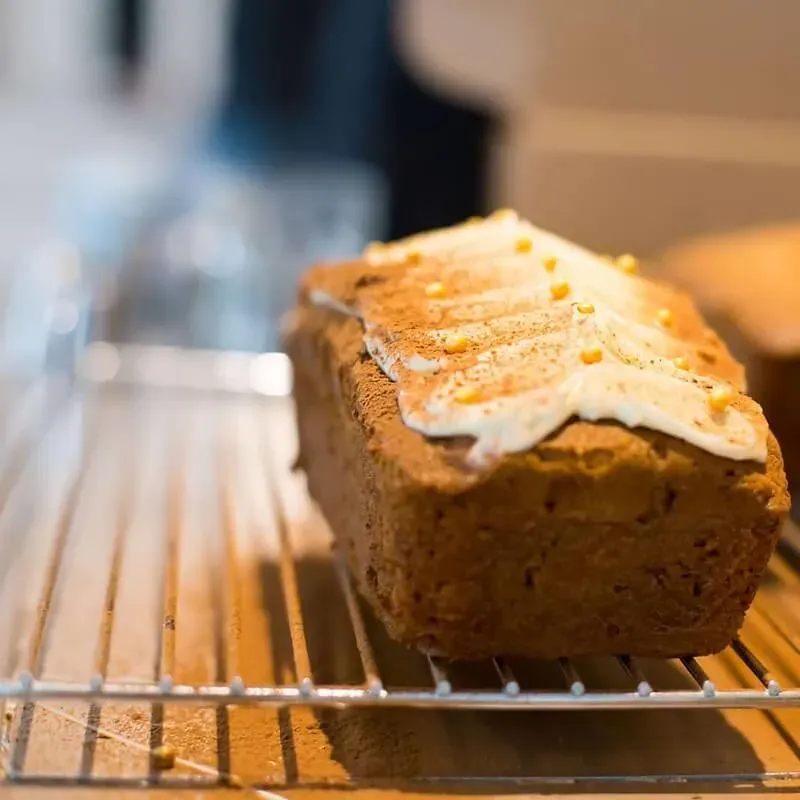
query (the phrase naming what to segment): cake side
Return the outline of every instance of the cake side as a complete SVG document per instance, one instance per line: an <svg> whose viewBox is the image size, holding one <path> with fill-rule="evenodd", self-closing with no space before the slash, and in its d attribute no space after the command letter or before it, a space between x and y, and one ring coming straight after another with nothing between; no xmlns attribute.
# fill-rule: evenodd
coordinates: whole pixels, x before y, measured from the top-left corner
<svg viewBox="0 0 800 800"><path fill-rule="evenodd" d="M302 462L312 494L327 518L362 593L395 639L427 651L465 659L504 654L545 657L630 653L641 656L670 656L707 653L721 649L736 635L776 542L788 503L779 450L770 436L766 464L722 459L665 434L608 423L571 421L530 451L503 455L488 469L476 470L467 464L468 439L429 439L404 425L397 408L396 388L364 349L362 325L356 319L306 302L297 312L286 344L294 366ZM341 271L333 280L358 282Z"/></svg>

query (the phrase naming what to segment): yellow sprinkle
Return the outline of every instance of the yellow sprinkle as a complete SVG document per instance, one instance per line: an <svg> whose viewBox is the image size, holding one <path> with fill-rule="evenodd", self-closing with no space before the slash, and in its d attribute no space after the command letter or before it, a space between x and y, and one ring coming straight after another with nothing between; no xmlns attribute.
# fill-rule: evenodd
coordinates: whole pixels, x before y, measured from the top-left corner
<svg viewBox="0 0 800 800"><path fill-rule="evenodd" d="M516 241L515 248L517 252L522 253L529 253L532 249L532 241L530 237L521 237Z"/></svg>
<svg viewBox="0 0 800 800"><path fill-rule="evenodd" d="M444 346L445 351L452 354L465 352L469 345L469 341L467 337L459 333L448 335L445 341Z"/></svg>
<svg viewBox="0 0 800 800"><path fill-rule="evenodd" d="M499 221L509 219L516 219L517 215L512 209L499 209L490 214L490 219Z"/></svg>
<svg viewBox="0 0 800 800"><path fill-rule="evenodd" d="M558 259L554 256L549 256L543 259L543 265L546 271L550 272L554 271L558 263Z"/></svg>
<svg viewBox="0 0 800 800"><path fill-rule="evenodd" d="M674 365L677 369L684 370L689 370L689 363L687 358L683 356L677 356L673 361Z"/></svg>
<svg viewBox="0 0 800 800"><path fill-rule="evenodd" d="M711 409L716 412L724 412L732 402L734 397L733 390L726 386L719 386L712 390L708 398L708 402Z"/></svg>
<svg viewBox="0 0 800 800"><path fill-rule="evenodd" d="M660 308L657 313L657 319L660 324L665 327L668 328L672 327L673 323L673 315L670 309L666 308Z"/></svg>
<svg viewBox="0 0 800 800"><path fill-rule="evenodd" d="M175 765L176 755L174 749L168 745L162 745L153 749L151 753L153 765L155 769L160 771L172 769Z"/></svg>
<svg viewBox="0 0 800 800"><path fill-rule="evenodd" d="M638 270L638 261L632 254L625 254L618 257L616 261L616 264L620 269L628 274L635 274Z"/></svg>
<svg viewBox="0 0 800 800"><path fill-rule="evenodd" d="M577 304L577 309L580 313L585 314L589 314L594 313L595 309L594 305L590 303L585 302Z"/></svg>
<svg viewBox="0 0 800 800"><path fill-rule="evenodd" d="M479 388L472 386L464 386L457 389L454 395L456 401L463 404L469 404L477 402L480 398L481 394Z"/></svg>
<svg viewBox="0 0 800 800"><path fill-rule="evenodd" d="M481 223L483 221L482 217L478 216L471 216L466 220L465 224L469 225L473 225Z"/></svg>
<svg viewBox="0 0 800 800"><path fill-rule="evenodd" d="M411 250L406 253L406 262L411 265L415 265L420 263L422 259L422 253L418 250Z"/></svg>
<svg viewBox="0 0 800 800"><path fill-rule="evenodd" d="M425 294L430 298L442 298L446 296L447 290L444 284L440 282L432 282L425 287Z"/></svg>
<svg viewBox="0 0 800 800"><path fill-rule="evenodd" d="M600 362L604 356L600 347L593 346L582 350L580 354L581 360L586 364L594 364Z"/></svg>
<svg viewBox="0 0 800 800"><path fill-rule="evenodd" d="M551 296L556 300L565 298L570 293L570 287L568 283L562 279L551 284L550 288Z"/></svg>

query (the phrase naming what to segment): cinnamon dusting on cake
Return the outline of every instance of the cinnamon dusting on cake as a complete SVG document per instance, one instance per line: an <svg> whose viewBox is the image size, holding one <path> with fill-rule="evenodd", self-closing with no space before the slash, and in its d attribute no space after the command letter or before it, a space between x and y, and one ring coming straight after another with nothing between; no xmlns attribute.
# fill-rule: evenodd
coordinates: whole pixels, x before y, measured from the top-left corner
<svg viewBox="0 0 800 800"><path fill-rule="evenodd" d="M476 440L470 457L481 464L499 454L529 449L575 415L588 420L615 419L629 426L644 426L676 436L709 451L732 459L765 459L767 426L759 408L741 393L744 387L743 371L708 329L689 298L674 289L634 276L636 260L626 255L613 264L505 212L481 222L429 233L369 250L365 262L313 269L305 284L316 288L311 302L320 302L320 288L329 294L331 308L346 309L363 321L368 350L388 376L397 382L400 412L407 425L429 436L471 436ZM708 397L723 390L731 392L730 408L721 416ZM363 282L353 291L363 273L380 273L386 280ZM549 254L543 261L558 271L542 270L542 252Z"/></svg>

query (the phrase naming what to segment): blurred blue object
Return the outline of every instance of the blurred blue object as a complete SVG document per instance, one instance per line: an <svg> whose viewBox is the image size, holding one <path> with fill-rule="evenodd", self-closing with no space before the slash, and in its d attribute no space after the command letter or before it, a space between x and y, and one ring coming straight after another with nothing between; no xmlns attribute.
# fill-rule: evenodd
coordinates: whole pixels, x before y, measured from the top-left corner
<svg viewBox="0 0 800 800"><path fill-rule="evenodd" d="M385 192L382 182L372 169L346 163L304 163L273 168L256 175L206 163L188 177L182 211L164 230L157 248L156 261L166 266L166 275L187 277L195 284L188 322L190 346L265 352L280 348L280 317L293 306L298 279L307 265L324 258L348 258L360 253L367 241L377 236L384 224Z"/></svg>
<svg viewBox="0 0 800 800"><path fill-rule="evenodd" d="M493 123L491 115L447 97L445 89L423 86L412 74L392 38L393 11L403 0L234 0L230 60L230 84L212 136L212 152L242 165L278 165L304 163L353 163L378 170L387 182L387 227L379 238L400 238L421 230L445 226L486 211L490 145Z"/></svg>
<svg viewBox="0 0 800 800"><path fill-rule="evenodd" d="M14 272L5 298L0 345L0 373L8 375L36 375L48 369L73 374L77 360L92 336L91 287L84 273L82 260L77 249L67 241L44 242L31 256L24 268Z"/></svg>
<svg viewBox="0 0 800 800"><path fill-rule="evenodd" d="M175 160L170 153L154 144L144 145L133 138L111 148L98 151L74 161L65 170L61 188L55 200L58 221L66 235L78 244L90 270L94 267L106 270L124 260L125 254L145 229L167 214L175 198Z"/></svg>
<svg viewBox="0 0 800 800"><path fill-rule="evenodd" d="M287 161L342 161L376 165L382 161L385 144L385 97L389 66L392 61L390 0L235 0L233 12L231 43L231 76L227 96L212 135L214 153L240 163L281 164Z"/></svg>
<svg viewBox="0 0 800 800"><path fill-rule="evenodd" d="M356 254L383 229L386 202L383 182L373 169L345 162L300 163L250 170L217 161L190 160L181 166L155 156L126 159L122 154L117 159L102 157L73 170L65 187L62 219L71 239L77 243L94 300L94 330L100 337L117 341L253 352L272 351L280 347L280 318L293 304L298 276L310 263L323 258L345 258Z"/></svg>

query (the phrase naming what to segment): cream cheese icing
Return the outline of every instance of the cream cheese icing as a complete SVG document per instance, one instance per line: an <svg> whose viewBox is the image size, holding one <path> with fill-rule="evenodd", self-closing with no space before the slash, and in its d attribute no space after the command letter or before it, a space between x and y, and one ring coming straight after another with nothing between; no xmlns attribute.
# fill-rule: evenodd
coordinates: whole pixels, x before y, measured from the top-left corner
<svg viewBox="0 0 800 800"><path fill-rule="evenodd" d="M366 349L386 375L398 384L398 405L404 423L428 437L469 436L476 440L468 456L473 465L484 465L501 454L529 450L571 418L615 420L630 427L641 426L672 435L713 454L737 460L766 461L767 426L759 407L744 395L743 371L708 329L689 298L672 289L625 272L602 258L504 211L486 220L366 248L365 261L369 267L388 267L384 278L370 281L348 298L317 287L308 292L309 301L361 319ZM731 388L733 401L721 408L709 398L724 385Z"/></svg>

